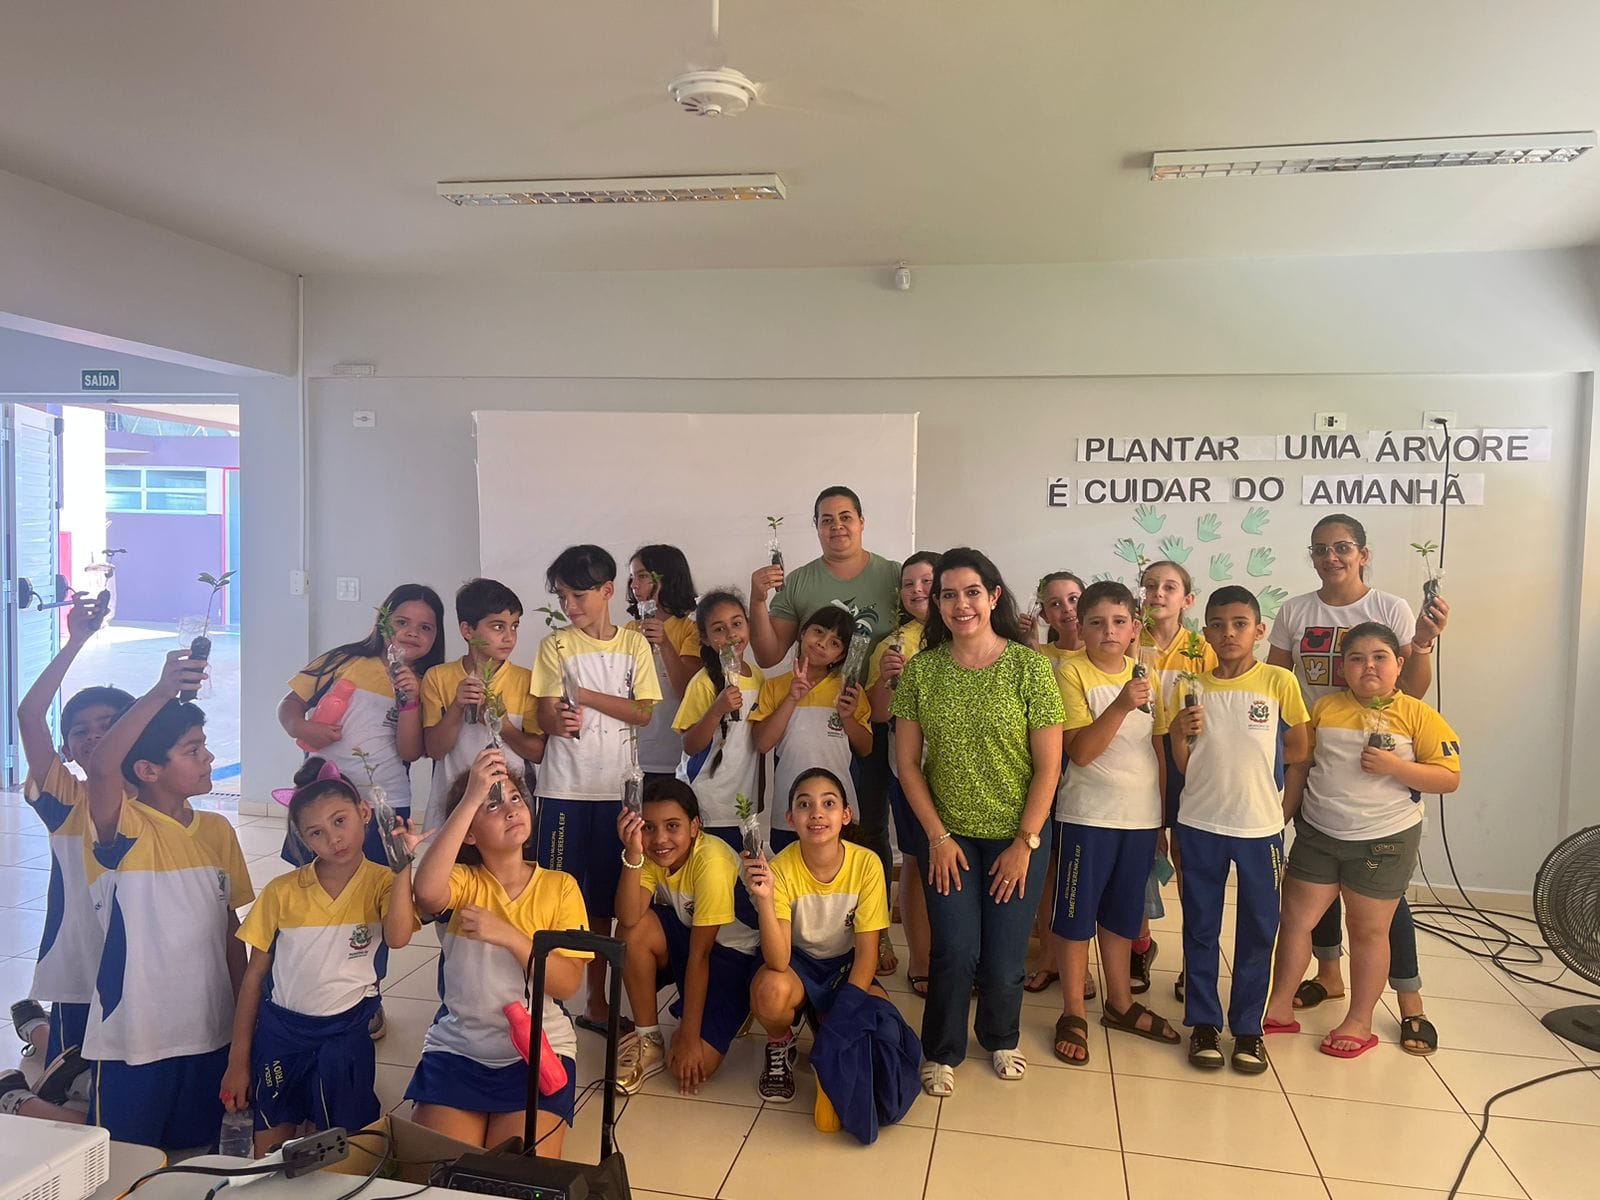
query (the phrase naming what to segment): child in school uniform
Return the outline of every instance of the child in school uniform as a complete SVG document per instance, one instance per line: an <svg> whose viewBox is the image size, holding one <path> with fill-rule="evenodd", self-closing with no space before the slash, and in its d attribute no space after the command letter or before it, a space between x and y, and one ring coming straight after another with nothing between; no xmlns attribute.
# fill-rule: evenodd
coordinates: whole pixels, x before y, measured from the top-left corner
<svg viewBox="0 0 1600 1200"><path fill-rule="evenodd" d="M695 620L696 590L688 562L679 547L663 544L642 545L630 561L627 587L628 611L633 618L625 627L640 633L650 644L658 686L664 698L653 707L650 723L637 732L638 759L647 781L655 777L671 777L676 773L683 751L680 733L675 719L689 683L701 666L701 643ZM641 602L654 602L655 610L651 617L640 617Z"/></svg>
<svg viewBox="0 0 1600 1200"><path fill-rule="evenodd" d="M1186 780L1176 833L1185 867L1181 887L1186 985L1186 1024L1190 1025L1189 1062L1205 1070L1224 1066L1220 1042L1223 1015L1218 991L1219 935L1230 865L1237 871L1237 911L1228 1025L1234 1036L1232 1068L1255 1075L1270 1067L1262 1034L1280 909L1279 887L1283 870L1283 787L1285 766L1306 759L1308 714L1297 682L1290 671L1256 661L1255 646L1266 633L1257 598L1246 588L1228 585L1213 592L1206 604L1205 636L1218 656L1218 666L1203 677L1204 705L1178 709L1168 730L1174 757Z"/></svg>
<svg viewBox="0 0 1600 1200"><path fill-rule="evenodd" d="M206 666L183 650L168 653L159 682L131 706L103 737L90 757L88 782L97 863L111 874L98 898L107 930L83 1052L94 1064L89 1121L107 1128L113 1140L182 1150L214 1144L223 1113L219 1089L228 1060L236 993L246 963L236 910L255 899L246 864L232 826L220 813L193 810L188 799L210 792L212 755L206 747L203 711L177 698L203 681ZM124 800L129 786L137 799Z"/></svg>
<svg viewBox="0 0 1600 1200"><path fill-rule="evenodd" d="M800 630L793 671L765 680L750 716L756 750L775 753L774 795L785 796L801 772L816 766L828 769L844 781L847 802L853 809L856 797L851 773L853 761L871 752L870 706L863 687L847 682L837 669L843 662L856 627L855 617L844 607L828 605L809 615ZM780 824L774 812L769 843L778 851L797 841L795 833Z"/></svg>
<svg viewBox="0 0 1600 1200"><path fill-rule="evenodd" d="M540 644L532 673L540 725L549 735L538 790L540 805L537 847L541 866L570 873L579 883L591 922L604 933L611 929L622 847L616 829L624 778L631 762L630 744L637 731L650 723L653 705L662 699L649 642L637 631L619 627L611 621L610 604L615 592L616 562L608 552L596 545L574 545L564 550L547 569L546 583L571 625L554 629ZM604 1033L609 1019L604 960L594 960L589 971L585 1011L578 1019L579 1028ZM562 698L568 686L573 691L571 708Z"/></svg>
<svg viewBox="0 0 1600 1200"><path fill-rule="evenodd" d="M1045 575L1040 581L1037 598L1041 610L1037 618L1030 617L1030 630L1037 630L1039 621L1044 624L1038 648L1051 662L1053 668L1059 669L1061 660L1070 655L1082 653L1083 644L1078 615L1078 603L1086 586L1080 577L1069 571L1058 571Z"/></svg>
<svg viewBox="0 0 1600 1200"><path fill-rule="evenodd" d="M1154 680L1134 675L1135 662L1124 651L1138 626L1133 595L1123 584L1108 581L1091 584L1078 603L1085 653L1065 661L1058 677L1065 711L1064 744L1071 767L1057 790L1058 864L1052 931L1061 941L1060 975L1065 980L1079 980L1087 970L1089 941L1098 934L1107 990L1101 1025L1171 1045L1181 1039L1165 1019L1132 999L1129 950L1143 919L1146 883L1160 827L1161 773L1160 741L1166 729ZM1055 1029L1056 1058L1075 1066L1087 1064L1089 1052L1085 1003L1080 989L1063 988L1063 1011Z"/></svg>
<svg viewBox="0 0 1600 1200"><path fill-rule="evenodd" d="M256 1157L262 1157L294 1135L304 1121L319 1129L366 1127L382 1114L375 1092L375 1050L367 1029L378 1004L377 948L406 946L418 926L412 902L410 864L396 872L363 856L364 834L374 818L369 806L334 764L313 755L296 774L287 817L314 858L310 864L269 881L236 934L252 950L238 996L228 1068L222 1082L222 1102L232 1112L254 1107ZM394 833L409 850L418 842L402 818Z"/></svg>
<svg viewBox="0 0 1600 1200"><path fill-rule="evenodd" d="M758 916L763 963L751 983L751 1010L768 1034L764 1066L756 1087L765 1102L792 1103L796 1088L793 1068L799 1051L793 1030L803 1016L815 1023L825 1020L837 990L846 983L879 996L886 995L875 980L878 938L890 923L881 865L870 850L841 838L852 817L844 782L827 768L812 768L798 773L788 792L787 821L798 839L768 862L765 856L742 859L744 881ZM828 1102L819 1087L817 1117L820 1128L827 1122Z"/></svg>
<svg viewBox="0 0 1600 1200"><path fill-rule="evenodd" d="M748 615L742 599L732 591L718 590L707 593L695 608L702 668L690 681L673 725L681 735L682 756L676 776L693 787L699 806L700 825L705 832L728 843L737 853L742 847L737 801L742 794L753 806L761 801L761 754L754 745L749 717L765 679L761 670L746 660L749 637ZM739 678L730 680L724 673L723 652L731 649L740 666Z"/></svg>
<svg viewBox="0 0 1600 1200"><path fill-rule="evenodd" d="M523 1000L535 934L539 929L582 930L589 927L576 880L528 861L532 824L521 781L507 772L504 752L492 747L482 750L469 773L458 777L445 795L446 821L434 837L435 847L415 867L414 894L419 912L442 921L439 1013L425 1036L422 1053L407 1091L417 1123L473 1145L490 1147L524 1132L529 1065L514 1046L504 1006ZM541 1100L536 1125L539 1155L559 1157L573 1119L576 1090L576 1033L560 1002L572 998L582 985L584 952L557 950L547 959L545 999L539 1026L566 1070L566 1085Z"/></svg>
<svg viewBox="0 0 1600 1200"><path fill-rule="evenodd" d="M68 639L22 699L18 709L18 730L28 769L23 797L48 830L51 861L45 923L28 998L11 1006L13 1028L45 1067L44 1075L31 1090L20 1070L0 1072L0 1111L65 1121L82 1120L82 1112L62 1106L84 1104L87 1066L81 1052L104 936L90 894L89 877L98 873L88 855L94 843L86 783L69 769L69 763L84 768L100 739L133 702L133 696L115 687L86 687L67 700L61 711L62 742L58 753L49 726L49 710L70 667L104 618L100 604L91 598L79 598L67 613Z"/></svg>
<svg viewBox="0 0 1600 1200"><path fill-rule="evenodd" d="M619 1049L617 1090L624 1095L637 1092L646 1079L670 1067L683 1094L694 1094L715 1073L749 1015L750 981L759 963L760 938L753 909L739 879L739 856L721 840L701 831L696 792L680 779L663 779L645 785L642 815L624 810L617 821L624 854L616 904L619 936L626 944L625 980L637 1027ZM680 1023L668 1047L659 1026L657 990L666 983L676 984L681 1002Z"/></svg>
<svg viewBox="0 0 1600 1200"><path fill-rule="evenodd" d="M497 580L476 577L457 590L455 608L460 633L468 648L463 656L432 668L422 682L422 719L425 747L434 764L429 802L424 822L424 833L430 833L444 823L444 798L453 780L464 774L491 740L491 729L484 715L491 691L506 709L501 735L509 770L532 778L528 764L542 761L546 743L537 721L529 670L509 661L516 647L523 605L514 591Z"/></svg>

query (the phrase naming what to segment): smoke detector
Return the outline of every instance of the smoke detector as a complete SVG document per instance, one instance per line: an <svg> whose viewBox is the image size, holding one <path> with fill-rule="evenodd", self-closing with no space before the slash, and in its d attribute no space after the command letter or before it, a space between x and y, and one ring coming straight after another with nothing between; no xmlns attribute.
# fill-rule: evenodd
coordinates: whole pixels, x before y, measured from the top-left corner
<svg viewBox="0 0 1600 1200"><path fill-rule="evenodd" d="M668 95L688 114L705 117L734 116L744 112L759 99L757 85L741 72L730 68L691 70L671 80L667 86Z"/></svg>

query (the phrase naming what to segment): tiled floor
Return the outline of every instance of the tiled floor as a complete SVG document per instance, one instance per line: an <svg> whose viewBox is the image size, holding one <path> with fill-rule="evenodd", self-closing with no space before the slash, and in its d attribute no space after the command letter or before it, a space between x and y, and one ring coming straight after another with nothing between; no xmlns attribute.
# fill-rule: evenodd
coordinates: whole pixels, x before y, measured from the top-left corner
<svg viewBox="0 0 1600 1200"><path fill-rule="evenodd" d="M1092 1062L1079 1070L1056 1063L1048 1047L1059 991L1026 997L1023 1039L1031 1070L1021 1083L1001 1083L977 1053L957 1073L957 1094L941 1102L922 1097L904 1121L864 1148L843 1134L819 1135L810 1121L813 1078L803 1067L795 1105L764 1106L753 1088L761 1041L743 1038L701 1097L683 1098L660 1076L628 1103L617 1130L637 1196L777 1200L825 1195L831 1200L957 1200L1047 1193L1160 1200L1235 1200L1242 1192L1298 1200L1428 1200L1445 1195L1473 1138L1484 1100L1509 1084L1600 1057L1578 1053L1544 1030L1537 1018L1561 993L1516 984L1435 937L1423 935L1423 972L1445 1049L1429 1060L1407 1056L1396 1046L1393 1008L1381 1028L1385 1043L1356 1062L1339 1062L1317 1053L1317 1041L1338 1017L1332 1003L1305 1015L1302 1035L1272 1038L1273 1071L1261 1076L1201 1075L1188 1067L1181 1052L1091 1026ZM1593 1147L1600 1121L1600 1076L1572 1076L1502 1100L1461 1194L1539 1200L1593 1200L1600 1192ZM0 999L26 993L47 883L45 838L30 813L14 795L0 795ZM428 932L393 956L386 1003L390 1033L378 1046L378 1089L385 1108L406 1112L401 1097L435 1006L436 945ZM279 820L235 817L257 887L279 872ZM1156 926L1163 947L1150 999L1159 1012L1180 1014L1170 990L1179 954L1176 912ZM598 1099L582 1108L568 1153L593 1159L598 1143ZM580 1032L579 1081L600 1076L601 1039ZM901 976L885 982L914 1026L921 1009Z"/></svg>

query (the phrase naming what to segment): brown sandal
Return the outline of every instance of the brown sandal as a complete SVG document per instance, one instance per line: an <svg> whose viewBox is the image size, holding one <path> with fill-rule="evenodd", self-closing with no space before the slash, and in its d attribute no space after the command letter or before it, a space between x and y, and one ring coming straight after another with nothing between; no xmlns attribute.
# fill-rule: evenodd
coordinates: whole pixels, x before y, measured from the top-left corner
<svg viewBox="0 0 1600 1200"><path fill-rule="evenodd" d="M1104 1005L1100 1023L1105 1027L1133 1034L1146 1039L1174 1045L1180 1042L1180 1036L1165 1018L1137 1002L1133 1002L1128 1009L1119 1014L1108 1004ZM1146 1015L1150 1017L1149 1029L1138 1027L1139 1018Z"/></svg>
<svg viewBox="0 0 1600 1200"><path fill-rule="evenodd" d="M1058 1060L1072 1066L1085 1066L1089 1058L1089 1048L1087 1036L1087 1023L1085 1018L1073 1015L1063 1014L1055 1024L1053 1051ZM1082 1058L1073 1057L1063 1052L1061 1048L1063 1044L1081 1049L1084 1053Z"/></svg>

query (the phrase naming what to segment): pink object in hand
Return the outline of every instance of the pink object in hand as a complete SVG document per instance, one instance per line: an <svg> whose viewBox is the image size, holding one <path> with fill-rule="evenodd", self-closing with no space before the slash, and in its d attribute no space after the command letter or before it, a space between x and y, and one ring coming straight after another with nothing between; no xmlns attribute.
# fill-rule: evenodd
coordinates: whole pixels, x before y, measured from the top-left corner
<svg viewBox="0 0 1600 1200"><path fill-rule="evenodd" d="M549 1043L547 1036L541 1027L540 1061L538 1065L540 1095L550 1096L566 1086L568 1079L567 1069ZM508 1021L513 1045L525 1061L529 1061L532 1029L531 1013L520 1003L513 1002L505 1005L503 1011Z"/></svg>
<svg viewBox="0 0 1600 1200"><path fill-rule="evenodd" d="M346 677L334 683L323 696L313 710L306 716L306 720L319 724L332 726L340 723L348 710L350 699L355 690L355 683ZM298 739L296 744L303 750L309 753L317 752L316 748Z"/></svg>

